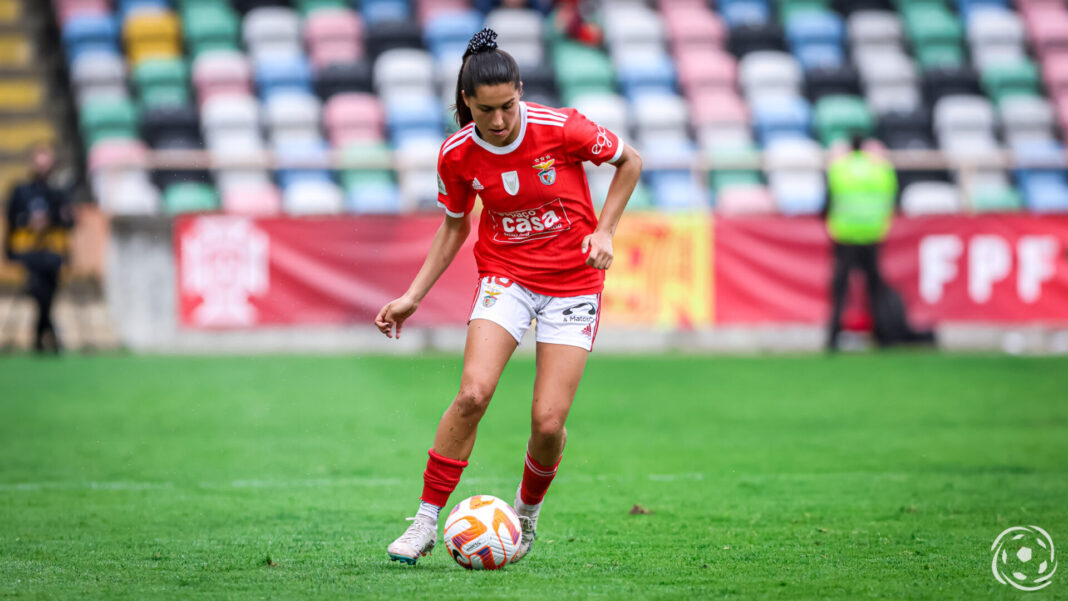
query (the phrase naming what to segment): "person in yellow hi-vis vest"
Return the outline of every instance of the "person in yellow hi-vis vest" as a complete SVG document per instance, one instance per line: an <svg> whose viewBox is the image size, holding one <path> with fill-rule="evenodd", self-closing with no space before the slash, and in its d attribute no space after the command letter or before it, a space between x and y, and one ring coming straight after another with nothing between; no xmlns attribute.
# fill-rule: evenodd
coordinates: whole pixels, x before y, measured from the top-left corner
<svg viewBox="0 0 1068 601"><path fill-rule="evenodd" d="M68 251L68 234L74 223L69 191L51 185L48 180L55 162L52 146L42 144L35 147L31 154L31 179L14 187L6 207L7 231L4 247L7 258L25 267L28 291L37 305L38 313L35 334L35 350L40 351L59 352L60 344L52 319L52 306L58 284L60 269Z"/></svg>
<svg viewBox="0 0 1068 601"><path fill-rule="evenodd" d="M841 317L851 271L859 268L865 275L873 320L879 320L877 307L885 288L878 264L880 244L886 237L891 225L897 188L897 180L893 166L885 159L862 148L863 138L855 136L850 139L851 151L833 160L828 169L829 205L827 209L827 228L834 247L834 264L832 282L832 305L827 344L829 350L837 350L841 324Z"/></svg>

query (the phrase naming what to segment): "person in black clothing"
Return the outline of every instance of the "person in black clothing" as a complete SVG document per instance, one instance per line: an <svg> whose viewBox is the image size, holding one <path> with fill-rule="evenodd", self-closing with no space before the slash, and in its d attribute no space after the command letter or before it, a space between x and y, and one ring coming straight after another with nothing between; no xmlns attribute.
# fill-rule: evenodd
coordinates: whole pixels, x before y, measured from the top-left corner
<svg viewBox="0 0 1068 601"><path fill-rule="evenodd" d="M58 283L60 269L68 251L68 234L74 223L69 191L50 185L48 179L55 162L54 150L49 146L40 144L31 152L31 180L16 186L11 193L6 209L7 223L5 251L8 258L24 267L27 273L27 289L37 305L38 313L35 334L35 350L40 351L59 352L60 345L52 320L52 306Z"/></svg>

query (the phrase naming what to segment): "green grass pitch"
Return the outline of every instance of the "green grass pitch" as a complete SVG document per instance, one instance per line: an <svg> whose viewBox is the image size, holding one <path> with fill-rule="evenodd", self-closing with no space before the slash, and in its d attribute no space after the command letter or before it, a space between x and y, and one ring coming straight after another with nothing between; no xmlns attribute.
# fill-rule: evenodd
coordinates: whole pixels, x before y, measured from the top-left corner
<svg viewBox="0 0 1068 601"><path fill-rule="evenodd" d="M1003 528L1033 524L1049 530L1055 543L1068 546L1068 363L1066 359L893 353L878 355L745 358L593 355L568 424L570 439L557 480L547 498L534 551L524 562L493 573L463 571L440 549L413 568L388 561L385 548L415 511L428 446L438 417L455 392L461 363L457 357L68 357L55 361L13 356L0 360L0 598L77 599L343 598L450 599L1039 599L1068 598L1068 565L1042 593L1022 593L994 581L989 547ZM487 492L511 501L522 467L534 366L531 358L517 357L507 369L482 427L472 460L454 500ZM652 513L630 515L636 503Z"/></svg>

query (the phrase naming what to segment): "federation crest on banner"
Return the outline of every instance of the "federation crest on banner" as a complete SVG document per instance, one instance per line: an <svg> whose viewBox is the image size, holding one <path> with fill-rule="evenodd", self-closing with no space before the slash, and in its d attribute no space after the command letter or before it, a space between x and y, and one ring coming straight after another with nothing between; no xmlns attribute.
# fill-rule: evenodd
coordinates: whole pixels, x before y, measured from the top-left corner
<svg viewBox="0 0 1068 601"><path fill-rule="evenodd" d="M199 296L202 300L191 316L195 325L213 327L242 326L254 324L258 317L256 307L251 304L250 297L264 294L269 287L268 236L257 228L250 219L227 217L200 217L181 237L181 270L180 289L183 294Z"/></svg>
<svg viewBox="0 0 1068 601"><path fill-rule="evenodd" d="M501 174L502 181L505 189L510 195L514 196L518 194L519 188L519 180L517 171L509 171Z"/></svg>

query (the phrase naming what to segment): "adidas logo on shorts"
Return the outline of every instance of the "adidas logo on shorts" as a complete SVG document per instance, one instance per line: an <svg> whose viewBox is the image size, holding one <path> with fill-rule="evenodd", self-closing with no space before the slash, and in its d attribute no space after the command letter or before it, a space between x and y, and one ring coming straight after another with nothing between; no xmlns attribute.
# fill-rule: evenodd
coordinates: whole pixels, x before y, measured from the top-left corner
<svg viewBox="0 0 1068 601"><path fill-rule="evenodd" d="M587 324L585 328L582 330L582 334L588 337L592 337L592 324Z"/></svg>

